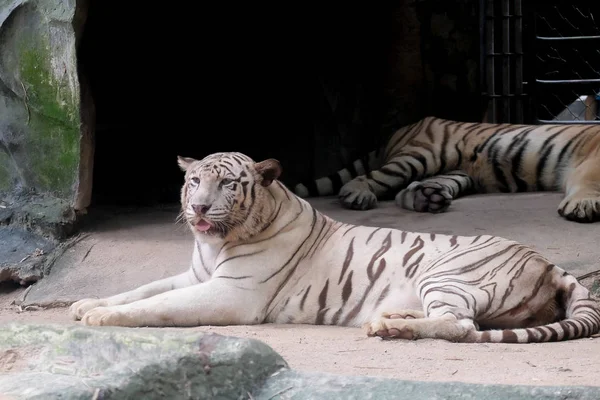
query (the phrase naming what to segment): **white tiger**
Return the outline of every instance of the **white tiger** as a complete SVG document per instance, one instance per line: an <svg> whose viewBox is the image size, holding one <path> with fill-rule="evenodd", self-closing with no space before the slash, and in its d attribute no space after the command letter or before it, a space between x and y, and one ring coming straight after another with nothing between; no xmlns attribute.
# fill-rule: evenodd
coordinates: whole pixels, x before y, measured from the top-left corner
<svg viewBox="0 0 600 400"><path fill-rule="evenodd" d="M182 326L279 323L323 324L358 327L363 326L369 336L395 337L408 339L435 338L461 342L543 342L587 337L600 331L600 311L588 291L572 276L524 244L494 236L452 236L346 224L331 219L294 194L277 180L281 172L280 162L271 159L257 163L242 153L217 153L200 160L178 157L179 166L186 172L181 194L182 211L194 237L194 248L191 267L184 273L144 285L134 290L102 299L85 299L75 302L70 309L72 316L87 325L154 326Z"/></svg>

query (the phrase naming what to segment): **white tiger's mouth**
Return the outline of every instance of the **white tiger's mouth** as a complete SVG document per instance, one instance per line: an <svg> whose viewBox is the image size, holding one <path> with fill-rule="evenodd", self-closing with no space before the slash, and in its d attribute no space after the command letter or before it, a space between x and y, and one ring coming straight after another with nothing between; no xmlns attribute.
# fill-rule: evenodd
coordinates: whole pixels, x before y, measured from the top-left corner
<svg viewBox="0 0 600 400"><path fill-rule="evenodd" d="M209 231L213 228L214 224L210 222L205 219L200 219L194 224L194 228L198 231L204 233L209 233Z"/></svg>
<svg viewBox="0 0 600 400"><path fill-rule="evenodd" d="M203 218L196 215L191 217L191 214L188 218L188 224L194 231L204 235L212 236L225 237L229 232L231 228L230 224L226 221L215 221L211 219Z"/></svg>

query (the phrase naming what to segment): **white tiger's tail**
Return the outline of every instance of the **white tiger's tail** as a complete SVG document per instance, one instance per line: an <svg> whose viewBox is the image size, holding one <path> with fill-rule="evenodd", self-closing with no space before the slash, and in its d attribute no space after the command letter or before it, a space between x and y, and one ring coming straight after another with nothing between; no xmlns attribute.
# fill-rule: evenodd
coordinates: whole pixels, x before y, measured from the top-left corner
<svg viewBox="0 0 600 400"><path fill-rule="evenodd" d="M585 288L572 282L567 292L566 307L566 318L556 322L535 327L516 329L507 329L480 331L474 331L469 334L468 341L483 343L525 343L552 342L570 340L589 337L600 332L600 309L597 303Z"/></svg>
<svg viewBox="0 0 600 400"><path fill-rule="evenodd" d="M379 158L383 152L383 149L371 151L364 156L357 159L348 165L334 173L312 180L302 182L297 184L294 188L294 193L300 197L304 198L333 195L337 195L342 186L357 176L363 175L379 167L380 162Z"/></svg>

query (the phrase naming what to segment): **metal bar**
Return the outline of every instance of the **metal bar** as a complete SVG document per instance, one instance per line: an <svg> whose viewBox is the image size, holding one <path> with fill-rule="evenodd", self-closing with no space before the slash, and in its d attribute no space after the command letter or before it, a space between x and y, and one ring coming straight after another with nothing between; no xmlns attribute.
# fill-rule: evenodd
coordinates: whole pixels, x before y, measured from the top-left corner
<svg viewBox="0 0 600 400"><path fill-rule="evenodd" d="M537 41L538 40L545 41L560 41L581 40L600 40L600 36L580 36L558 37L554 37L536 36Z"/></svg>
<svg viewBox="0 0 600 400"><path fill-rule="evenodd" d="M502 18L507 18L520 17L523 15L515 14L508 14L506 15L502 15Z"/></svg>
<svg viewBox="0 0 600 400"><path fill-rule="evenodd" d="M518 53L513 51L513 52L504 53L504 52L493 53L491 54L487 54L485 55L489 57L500 56L521 56L524 54L522 53Z"/></svg>
<svg viewBox="0 0 600 400"><path fill-rule="evenodd" d="M514 52L519 55L514 59L515 65L515 93L516 97L515 112L515 123L524 123L523 102L520 97L523 92L523 50L522 19L522 0L514 0L513 7L513 13L515 14L514 25Z"/></svg>
<svg viewBox="0 0 600 400"><path fill-rule="evenodd" d="M545 80L535 79L536 84L537 83L544 84L577 84L596 83L600 83L600 79L588 79L566 80Z"/></svg>
<svg viewBox="0 0 600 400"><path fill-rule="evenodd" d="M531 94L531 101L532 106L530 118L534 121L539 121L539 109L538 111L539 103L539 87L536 81L539 61L537 54L537 49L535 37L536 37L538 32L537 19L537 11L538 3L534 1L534 2L527 3L527 13L531 28L528 36L529 40L528 42L530 54L528 54L528 60L531 66L529 77L532 79L530 87L527 88Z"/></svg>
<svg viewBox="0 0 600 400"><path fill-rule="evenodd" d="M502 111L503 113L501 122L511 122L511 100L508 96L511 92L511 66L509 57L504 57L502 60L502 93L504 97L502 103ZM509 17L510 13L510 0L501 0L502 12L502 49L503 53L510 53L510 47L511 37L510 28L510 21Z"/></svg>
<svg viewBox="0 0 600 400"><path fill-rule="evenodd" d="M575 121L553 120L547 120L537 119L537 122L543 124L547 124L568 125L575 125L579 124L584 125L589 125L600 124L600 120L593 121L589 121L579 120Z"/></svg>
<svg viewBox="0 0 600 400"><path fill-rule="evenodd" d="M486 63L488 60L486 52L485 41L486 41L485 30L486 19L485 16L485 0L479 0L479 33L480 37L479 60L479 71L480 89L485 90L486 86L485 73ZM483 117L481 122L486 122L486 116L488 109L489 98L486 98L486 93L481 93L482 96L485 102L485 108L482 107ZM493 62L493 59L489 60Z"/></svg>
<svg viewBox="0 0 600 400"><path fill-rule="evenodd" d="M517 94L513 94L515 93L507 95L509 97L515 97L513 98L521 97L525 97L529 95L527 93ZM488 97L493 98L493 97L498 98L504 97L504 95L500 94L493 94L482 93Z"/></svg>
<svg viewBox="0 0 600 400"><path fill-rule="evenodd" d="M486 52L488 54L493 54L495 51L494 22L495 24L494 13L494 0L486 0L486 7L485 11L486 19L485 30ZM491 95L495 95L495 76L494 69L495 59L486 59L486 70L487 92ZM488 101L488 106L487 121L493 123L497 122L497 101L496 97L491 97Z"/></svg>

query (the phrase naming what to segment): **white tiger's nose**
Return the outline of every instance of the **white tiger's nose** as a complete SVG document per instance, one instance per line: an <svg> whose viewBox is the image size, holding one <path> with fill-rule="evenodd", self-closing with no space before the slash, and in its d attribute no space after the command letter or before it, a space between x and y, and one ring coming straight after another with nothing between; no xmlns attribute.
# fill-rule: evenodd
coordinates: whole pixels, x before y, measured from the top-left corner
<svg viewBox="0 0 600 400"><path fill-rule="evenodd" d="M209 204L192 204L192 208L196 214L198 214L202 215L206 214L211 207L211 205Z"/></svg>

